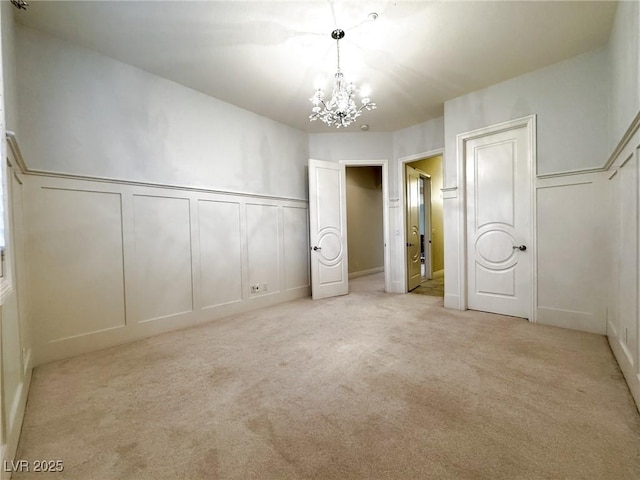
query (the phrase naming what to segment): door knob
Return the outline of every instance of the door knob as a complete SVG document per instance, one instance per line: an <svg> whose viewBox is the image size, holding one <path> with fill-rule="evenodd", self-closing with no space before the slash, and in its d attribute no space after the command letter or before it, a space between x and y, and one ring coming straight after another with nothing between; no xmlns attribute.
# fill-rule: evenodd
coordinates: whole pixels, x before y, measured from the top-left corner
<svg viewBox="0 0 640 480"><path fill-rule="evenodd" d="M527 249L528 248L524 245L521 245L517 246L513 246L514 251L516 249L517 249L521 251L526 251Z"/></svg>
<svg viewBox="0 0 640 480"><path fill-rule="evenodd" d="M314 251L320 251L321 249L321 247L315 246L313 248Z"/></svg>

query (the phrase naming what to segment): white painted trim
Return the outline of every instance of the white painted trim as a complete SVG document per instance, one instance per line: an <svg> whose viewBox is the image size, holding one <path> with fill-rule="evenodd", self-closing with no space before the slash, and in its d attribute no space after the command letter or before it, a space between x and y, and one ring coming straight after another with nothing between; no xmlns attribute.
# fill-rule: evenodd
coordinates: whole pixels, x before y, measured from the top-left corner
<svg viewBox="0 0 640 480"><path fill-rule="evenodd" d="M569 170L537 175L537 179L545 179L557 177L563 177L573 175L604 172L609 170L623 151L626 148L636 132L640 129L640 110L635 116L627 129L616 146L614 148L604 165L601 167L596 167L580 169Z"/></svg>
<svg viewBox="0 0 640 480"><path fill-rule="evenodd" d="M635 307L635 316L632 327L636 329L636 343L634 347L635 352L629 349L620 336L623 334L610 319L607 314L607 339L628 386L637 408L640 412L640 344L637 337L640 332L640 324L638 294L636 290ZM608 170L607 179L611 180L617 175L621 168L634 158L640 162L640 112L638 112L617 144L606 163L604 167ZM606 310L618 307L621 300L619 290L615 296L609 295ZM637 253L640 246L637 237L635 243L631 248ZM621 207L618 199L609 206L616 209ZM619 244L613 251L618 255L623 253ZM634 280L637 286L639 281L638 274L640 270L636 269ZM615 283L619 283L621 278L611 278ZM636 186L636 192L640 191L640 186ZM640 269L640 255L637 260ZM635 199L637 209L638 199Z"/></svg>
<svg viewBox="0 0 640 480"><path fill-rule="evenodd" d="M458 197L458 194L457 187L456 187L452 189L442 189L443 199L454 199Z"/></svg>
<svg viewBox="0 0 640 480"><path fill-rule="evenodd" d="M371 269L355 272L349 273L348 278L351 279L357 278L382 272L384 271L384 267L379 267Z"/></svg>
<svg viewBox="0 0 640 480"><path fill-rule="evenodd" d="M32 361L31 357L32 355L32 351L31 347L24 349L23 356L23 376L26 377L29 373L32 368Z"/></svg>
<svg viewBox="0 0 640 480"><path fill-rule="evenodd" d="M607 168L599 167L594 168L582 169L569 170L547 174L541 174L536 176L540 180L548 179L565 177L569 176L586 174L597 173L607 171Z"/></svg>
<svg viewBox="0 0 640 480"><path fill-rule="evenodd" d="M607 322L607 336L610 337L612 336L616 338L618 337L617 329L613 323L608 319Z"/></svg>
<svg viewBox="0 0 640 480"><path fill-rule="evenodd" d="M370 160L342 160L338 163L345 165L345 167L364 166L380 166L382 169L382 185L383 207L383 231L384 253L384 266L383 266L385 281L385 292L391 292L390 244L389 225L389 215L390 201L388 193L389 189L388 170L388 159L372 159Z"/></svg>
<svg viewBox="0 0 640 480"><path fill-rule="evenodd" d="M593 319L595 314L591 312L575 311L542 306L537 306L537 322L542 324L582 331L604 335L606 334L606 327L603 322L600 327L594 325Z"/></svg>
<svg viewBox="0 0 640 480"><path fill-rule="evenodd" d="M609 344L619 365L633 398L635 399L636 407L640 412L640 375L636 373L634 366L629 361L627 356L622 347L622 345L617 337L613 337L609 334L608 338Z"/></svg>
<svg viewBox="0 0 640 480"><path fill-rule="evenodd" d="M401 287L400 292L404 293L408 293L407 282L407 253L404 247L406 240L406 204L405 165L414 161L425 159L437 156L443 156L443 186L445 183L445 176L446 170L444 167L445 163L445 152L444 148L440 148L411 155L398 158L398 192L400 192L398 200L400 211L400 222L402 257L399 270ZM447 198L444 194L445 190L449 191L451 187L441 189L443 192L443 198ZM443 201L443 219L445 206ZM447 246L445 242L444 247L446 251Z"/></svg>
<svg viewBox="0 0 640 480"><path fill-rule="evenodd" d="M472 131L460 133L456 137L457 175L457 184L460 199L459 203L458 220L459 249L457 270L458 274L458 297L461 310L466 310L468 305L467 288L467 268L466 195L466 145L467 141L502 132L525 127L528 133L530 145L530 156L529 162L531 189L531 215L530 219L531 229L530 247L532 265L531 272L531 300L529 321L533 323L537 321L537 255L536 190L535 182L537 167L536 114L528 116L477 129Z"/></svg>
<svg viewBox="0 0 640 480"><path fill-rule="evenodd" d="M16 134L12 131L6 131L6 136L7 142L11 150L12 150L13 156L21 172L25 173L28 169L26 165L17 141Z"/></svg>
<svg viewBox="0 0 640 480"><path fill-rule="evenodd" d="M603 170L607 170L615 163L616 159L620 156L621 152L625 149L634 136L636 132L640 130L640 111L638 111L625 132L614 149L613 150L603 168Z"/></svg>

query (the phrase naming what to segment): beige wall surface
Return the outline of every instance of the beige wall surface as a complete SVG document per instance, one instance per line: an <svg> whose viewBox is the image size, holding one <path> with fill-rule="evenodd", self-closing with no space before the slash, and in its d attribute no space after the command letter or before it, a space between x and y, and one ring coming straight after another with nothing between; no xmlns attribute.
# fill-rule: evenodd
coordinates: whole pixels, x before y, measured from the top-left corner
<svg viewBox="0 0 640 480"><path fill-rule="evenodd" d="M443 167L442 162L443 158L441 155L433 157L409 163L407 164L431 176L432 231L433 272L444 269L443 203L441 190L443 186Z"/></svg>
<svg viewBox="0 0 640 480"><path fill-rule="evenodd" d="M346 167L346 176L348 251L349 273L357 273L384 268L383 226L382 167Z"/></svg>

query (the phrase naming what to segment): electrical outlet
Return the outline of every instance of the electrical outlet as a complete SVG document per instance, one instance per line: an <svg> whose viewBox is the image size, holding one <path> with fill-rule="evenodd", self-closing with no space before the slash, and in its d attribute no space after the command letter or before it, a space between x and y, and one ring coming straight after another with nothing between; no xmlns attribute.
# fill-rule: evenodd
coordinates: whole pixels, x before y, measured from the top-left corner
<svg viewBox="0 0 640 480"><path fill-rule="evenodd" d="M255 284L251 286L251 293L259 293L260 289L260 285L259 284Z"/></svg>

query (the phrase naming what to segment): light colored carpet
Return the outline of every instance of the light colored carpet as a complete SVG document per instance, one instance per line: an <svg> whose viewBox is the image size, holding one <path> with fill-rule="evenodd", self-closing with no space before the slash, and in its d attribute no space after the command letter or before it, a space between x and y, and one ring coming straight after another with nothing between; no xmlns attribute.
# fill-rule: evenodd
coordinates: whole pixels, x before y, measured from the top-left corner
<svg viewBox="0 0 640 480"><path fill-rule="evenodd" d="M104 479L640 479L640 417L603 336L532 324L517 319L483 313L444 310L440 298L417 295L390 295L382 293L380 276L353 280L350 295L321 301L302 300L42 366L35 370L18 455L22 459L62 459L66 468L62 474L47 474L46 478ZM14 474L15 479L45 478L42 474Z"/></svg>
<svg viewBox="0 0 640 480"><path fill-rule="evenodd" d="M413 293L431 296L444 297L444 272L440 271L435 273L432 279L428 280L423 280L418 287L410 292Z"/></svg>

